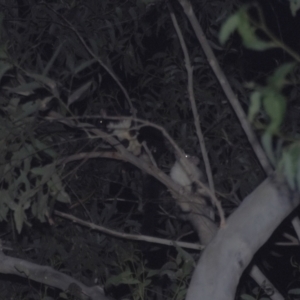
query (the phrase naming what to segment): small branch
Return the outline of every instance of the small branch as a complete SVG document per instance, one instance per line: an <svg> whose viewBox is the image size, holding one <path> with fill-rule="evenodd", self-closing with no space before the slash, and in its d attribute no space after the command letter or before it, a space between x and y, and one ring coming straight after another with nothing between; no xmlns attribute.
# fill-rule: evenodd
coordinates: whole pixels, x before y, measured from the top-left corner
<svg viewBox="0 0 300 300"><path fill-rule="evenodd" d="M103 226L97 225L93 223L85 221L71 215L56 210L54 211L55 215L56 215L69 220L73 221L73 222L89 228L93 230L96 230L114 237L123 239L139 241L143 241L160 244L170 246L178 246L184 248L192 249L196 250L200 250L204 249L204 246L197 244L185 242L168 240L149 236L123 233L113 230L107 228Z"/></svg>

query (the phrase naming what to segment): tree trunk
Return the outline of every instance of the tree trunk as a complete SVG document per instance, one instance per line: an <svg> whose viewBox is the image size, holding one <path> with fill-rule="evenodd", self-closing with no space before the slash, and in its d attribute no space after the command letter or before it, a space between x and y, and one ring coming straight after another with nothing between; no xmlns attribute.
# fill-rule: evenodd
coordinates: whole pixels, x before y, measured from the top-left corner
<svg viewBox="0 0 300 300"><path fill-rule="evenodd" d="M299 203L299 195L293 195L284 184L275 184L271 179L267 179L249 195L245 199L239 207L228 219L224 228L220 229L216 235L203 252L194 272L187 295L187 300L193 300L197 299L206 300L230 300L234 299L237 287L240 277L256 252L267 240L278 226L296 207Z"/></svg>

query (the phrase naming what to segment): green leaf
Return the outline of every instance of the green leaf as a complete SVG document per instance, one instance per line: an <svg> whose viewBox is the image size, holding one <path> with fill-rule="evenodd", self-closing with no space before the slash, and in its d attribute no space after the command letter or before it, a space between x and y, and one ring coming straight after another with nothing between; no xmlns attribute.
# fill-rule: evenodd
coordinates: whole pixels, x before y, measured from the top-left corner
<svg viewBox="0 0 300 300"><path fill-rule="evenodd" d="M290 0L290 8L291 12L294 17L296 16L297 12L300 8L300 0Z"/></svg>
<svg viewBox="0 0 300 300"><path fill-rule="evenodd" d="M90 81L86 83L80 87L74 92L72 93L68 99L68 106L69 106L75 102L79 100L80 100L80 96L89 88L92 82L93 81Z"/></svg>
<svg viewBox="0 0 300 300"><path fill-rule="evenodd" d="M45 166L41 167L32 168L31 171L31 173L38 176L42 176L41 182L39 184L43 185L44 184L49 181L51 177L52 177L56 170L55 166L56 166L54 162L53 164L49 164Z"/></svg>
<svg viewBox="0 0 300 300"><path fill-rule="evenodd" d="M106 285L113 285L117 286L121 284L139 284L140 282L140 281L132 277L132 272L129 270L127 270L115 276L112 276L107 280Z"/></svg>
<svg viewBox="0 0 300 300"><path fill-rule="evenodd" d="M187 289L185 288L181 289L178 293L177 292L176 299L180 300L181 298L182 300L186 298Z"/></svg>
<svg viewBox="0 0 300 300"><path fill-rule="evenodd" d="M274 47L274 43L270 41L264 41L257 36L255 28L249 23L249 19L246 11L242 11L240 15L240 21L238 25L237 29L239 33L242 38L244 46L250 49L260 51L268 49Z"/></svg>
<svg viewBox="0 0 300 300"><path fill-rule="evenodd" d="M246 294L242 294L241 297L242 300L256 300L256 298L250 295Z"/></svg>
<svg viewBox="0 0 300 300"><path fill-rule="evenodd" d="M259 91L255 91L251 94L250 99L250 105L248 114L248 118L250 122L254 122L253 121L259 111L261 107L261 92Z"/></svg>
<svg viewBox="0 0 300 300"><path fill-rule="evenodd" d="M75 68L74 73L75 74L79 73L80 72L90 66L96 62L98 61L96 59L93 59L85 61L77 67Z"/></svg>
<svg viewBox="0 0 300 300"><path fill-rule="evenodd" d="M59 297L63 299L69 300L69 298L67 294L63 292L61 292L60 294L59 292Z"/></svg>
<svg viewBox="0 0 300 300"><path fill-rule="evenodd" d="M146 278L149 278L157 275L161 272L158 270L151 270L150 268L149 272L146 273Z"/></svg>
<svg viewBox="0 0 300 300"><path fill-rule="evenodd" d="M15 114L16 121L22 120L27 117L31 115L36 113L39 109L40 105L38 101L31 101L27 103L26 103L20 107L22 109Z"/></svg>
<svg viewBox="0 0 300 300"><path fill-rule="evenodd" d="M17 86L19 87L11 88L6 88L12 93L14 93L26 96L28 96L34 93L34 89L35 90L42 87L40 83L36 82L30 82L32 83L27 83Z"/></svg>
<svg viewBox="0 0 300 300"><path fill-rule="evenodd" d="M274 90L268 88L264 90L263 102L263 106L267 113L270 118L270 123L268 127L268 130L272 133L273 133L277 132L282 122L285 115L286 105L285 97Z"/></svg>
<svg viewBox="0 0 300 300"><path fill-rule="evenodd" d="M68 194L65 191L62 185L61 179L59 177L56 173L53 173L51 179L47 182L51 196L55 197L56 200L61 202L64 203L70 203L70 199Z"/></svg>
<svg viewBox="0 0 300 300"><path fill-rule="evenodd" d="M238 25L240 21L240 16L238 11L237 13L229 17L223 24L220 31L219 36L219 40L222 45L224 45L228 39L231 34L236 30Z"/></svg>
<svg viewBox="0 0 300 300"><path fill-rule="evenodd" d="M32 143L34 147L38 149L40 151L44 152L52 158L56 158L57 156L57 152L50 148L49 147L49 146L45 144L41 141L38 139L33 139Z"/></svg>
<svg viewBox="0 0 300 300"><path fill-rule="evenodd" d="M14 218L16 226L16 228L19 234L21 232L24 220L25 215L24 212L23 208L21 204L17 205L14 211Z"/></svg>
<svg viewBox="0 0 300 300"><path fill-rule="evenodd" d="M268 78L268 85L270 86L277 91L281 91L281 90L284 86L286 82L286 77L294 68L296 64L297 63L285 63L277 68L273 75Z"/></svg>
<svg viewBox="0 0 300 300"><path fill-rule="evenodd" d="M28 76L36 80L37 81L42 83L49 87L52 91L55 91L57 89L57 85L56 82L48 77L41 74L27 73Z"/></svg>

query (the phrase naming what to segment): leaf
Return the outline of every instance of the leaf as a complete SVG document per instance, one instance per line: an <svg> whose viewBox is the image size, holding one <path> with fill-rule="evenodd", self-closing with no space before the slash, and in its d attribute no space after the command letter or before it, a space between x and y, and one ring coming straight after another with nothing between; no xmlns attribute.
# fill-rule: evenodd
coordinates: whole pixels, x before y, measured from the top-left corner
<svg viewBox="0 0 300 300"><path fill-rule="evenodd" d="M31 169L31 173L37 175L42 176L42 178L40 184L42 185L49 181L56 169L55 168L55 163L53 163L42 167L38 167Z"/></svg>
<svg viewBox="0 0 300 300"><path fill-rule="evenodd" d="M71 203L71 201L69 195L63 190L61 190L56 196L56 200L63 203L69 203L67 204Z"/></svg>
<svg viewBox="0 0 300 300"><path fill-rule="evenodd" d="M261 92L259 91L255 91L251 94L250 99L250 105L248 114L248 118L250 122L254 122L253 121L259 111L261 107Z"/></svg>
<svg viewBox="0 0 300 300"><path fill-rule="evenodd" d="M246 300L256 300L256 298L250 295L246 294L242 294L241 297L241 299Z"/></svg>
<svg viewBox="0 0 300 300"><path fill-rule="evenodd" d="M157 275L161 272L158 270L151 270L151 269L147 272L146 277L147 278L149 278Z"/></svg>
<svg viewBox="0 0 300 300"><path fill-rule="evenodd" d="M185 288L182 289L177 293L176 298L178 300L182 299L182 300L186 298L187 289Z"/></svg>
<svg viewBox="0 0 300 300"><path fill-rule="evenodd" d="M49 87L52 91L56 91L57 87L57 85L55 81L46 76L41 74L27 73L28 76L35 79L35 80L44 84Z"/></svg>
<svg viewBox="0 0 300 300"><path fill-rule="evenodd" d="M69 300L69 298L67 294L63 292L61 292L60 294L59 292L59 297L63 299Z"/></svg>
<svg viewBox="0 0 300 300"><path fill-rule="evenodd" d="M53 173L51 178L47 183L51 195L58 201L65 203L70 203L70 199L68 194L63 189L61 180L57 174L55 173Z"/></svg>
<svg viewBox="0 0 300 300"><path fill-rule="evenodd" d="M242 10L240 14L240 20L237 29L242 39L244 46L248 48L249 49L260 51L268 49L274 47L274 43L271 41L264 41L257 36L255 30L255 28L249 23L249 19L245 10Z"/></svg>
<svg viewBox="0 0 300 300"><path fill-rule="evenodd" d="M20 204L16 206L14 212L14 218L16 226L16 228L19 234L21 232L24 220L24 212L23 208L21 204Z"/></svg>
<svg viewBox="0 0 300 300"><path fill-rule="evenodd" d="M245 6L240 9L237 13L228 18L223 25L220 31L219 38L221 44L223 45L228 39L231 34L236 30L237 30L241 37L243 42L244 46L250 49L260 51L272 48L276 45L271 41L265 41L261 39L256 35L256 31L254 27L250 23L247 11L249 6Z"/></svg>
<svg viewBox="0 0 300 300"><path fill-rule="evenodd" d="M132 276L132 272L129 270L127 270L115 276L112 276L107 280L106 285L112 285L110 284L117 286L121 284L139 284L140 282L139 280L135 279Z"/></svg>
<svg viewBox="0 0 300 300"><path fill-rule="evenodd" d="M74 73L75 74L79 73L80 72L96 62L98 61L95 59L90 59L92 60L85 61L77 67L75 68Z"/></svg>
<svg viewBox="0 0 300 300"><path fill-rule="evenodd" d="M223 24L220 31L219 36L219 40L222 46L223 45L224 45L228 39L231 34L236 30L238 25L240 21L240 14L238 11L237 13L229 17Z"/></svg>
<svg viewBox="0 0 300 300"><path fill-rule="evenodd" d="M186 251L182 248L178 246L176 246L176 248L178 252L178 256L182 257L184 259L184 263L190 263L194 264L195 267L195 261L191 254Z"/></svg>
<svg viewBox="0 0 300 300"><path fill-rule="evenodd" d="M282 122L285 115L286 108L286 104L285 97L281 94L280 93L275 91L268 88L267 87L264 92L263 100L262 100L264 108L266 112L270 118L270 123L268 127L268 130L272 133L273 133L277 132Z"/></svg>
<svg viewBox="0 0 300 300"><path fill-rule="evenodd" d="M19 112L15 115L16 121L22 120L31 115L36 113L38 110L40 106L41 105L37 102L39 101L30 101L21 106L21 111L17 111Z"/></svg>
<svg viewBox="0 0 300 300"><path fill-rule="evenodd" d="M28 96L34 93L34 89L35 90L42 87L41 84L35 81L34 82L28 83L23 84L18 86L19 87L11 88L6 88L9 92L19 94L24 96Z"/></svg>
<svg viewBox="0 0 300 300"><path fill-rule="evenodd" d="M291 12L294 17L296 16L298 9L299 11L300 5L300 0L290 0L290 8Z"/></svg>
<svg viewBox="0 0 300 300"><path fill-rule="evenodd" d="M166 270L160 273L161 276L165 275L172 281L176 280L177 277L175 272L170 270Z"/></svg>
<svg viewBox="0 0 300 300"><path fill-rule="evenodd" d="M56 158L57 157L57 153L55 151L45 144L38 139L34 139L32 143L34 147L38 149L38 150L43 152L47 154L52 158Z"/></svg>

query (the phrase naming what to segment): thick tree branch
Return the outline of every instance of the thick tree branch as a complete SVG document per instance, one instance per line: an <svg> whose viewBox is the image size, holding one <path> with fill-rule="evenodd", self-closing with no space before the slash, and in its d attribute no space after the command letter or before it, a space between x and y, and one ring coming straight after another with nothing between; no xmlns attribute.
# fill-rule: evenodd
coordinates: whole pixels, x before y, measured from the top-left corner
<svg viewBox="0 0 300 300"><path fill-rule="evenodd" d="M276 184L270 179L266 179L262 184L249 195L246 198L235 212L229 217L225 228L220 229L215 237L212 241L206 248L203 253L194 272L187 296L186 300L193 300L197 299L206 300L216 299L221 300L230 300L234 299L236 290L241 274L248 265L256 251L263 245L278 226L296 207L299 203L299 195L291 195L287 187L282 184Z"/></svg>
<svg viewBox="0 0 300 300"><path fill-rule="evenodd" d="M67 292L78 299L87 300L85 299L100 300L109 300L104 294L103 289L99 286L88 287L71 277L63 273L59 272L48 266L42 266L20 259L7 256L0 251L0 273L5 274L11 274L23 277L24 278L45 284L49 286L54 287Z"/></svg>

